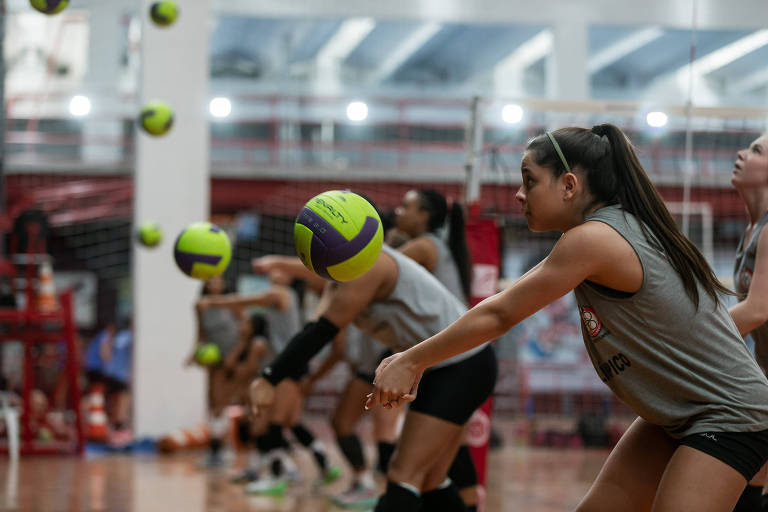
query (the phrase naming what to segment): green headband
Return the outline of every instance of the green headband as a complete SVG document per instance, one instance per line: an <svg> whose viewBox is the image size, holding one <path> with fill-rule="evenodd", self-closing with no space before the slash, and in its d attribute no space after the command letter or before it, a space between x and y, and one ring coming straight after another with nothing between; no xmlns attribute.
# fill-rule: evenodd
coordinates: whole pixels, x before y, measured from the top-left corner
<svg viewBox="0 0 768 512"><path fill-rule="evenodd" d="M561 161L565 168L566 172L570 173L571 171L569 166L559 145L554 137L551 132L547 131L546 134L552 143Z"/></svg>

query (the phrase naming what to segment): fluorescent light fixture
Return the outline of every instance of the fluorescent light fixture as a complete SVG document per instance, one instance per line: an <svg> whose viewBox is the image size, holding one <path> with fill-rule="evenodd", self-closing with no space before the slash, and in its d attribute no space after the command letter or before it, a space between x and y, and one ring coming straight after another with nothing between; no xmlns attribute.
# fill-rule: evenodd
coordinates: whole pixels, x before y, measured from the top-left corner
<svg viewBox="0 0 768 512"><path fill-rule="evenodd" d="M523 109L519 105L513 104L506 104L502 109L501 115L504 122L510 124L515 124L521 121L524 113Z"/></svg>
<svg viewBox="0 0 768 512"><path fill-rule="evenodd" d="M223 118L227 117L231 113L232 107L231 102L228 98L222 97L217 97L210 100L209 108L211 115L217 118Z"/></svg>
<svg viewBox="0 0 768 512"><path fill-rule="evenodd" d="M368 115L368 107L365 102L358 101L354 101L349 103L346 110L346 114L348 118L352 121L362 121L366 119Z"/></svg>
<svg viewBox="0 0 768 512"><path fill-rule="evenodd" d="M82 117L86 116L90 113L91 107L91 103L88 97L81 95L75 95L70 101L69 106L69 110L71 115L77 117Z"/></svg>
<svg viewBox="0 0 768 512"><path fill-rule="evenodd" d="M646 121L649 126L656 128L660 128L666 126L668 120L668 116L664 112L658 111L651 111L646 116Z"/></svg>

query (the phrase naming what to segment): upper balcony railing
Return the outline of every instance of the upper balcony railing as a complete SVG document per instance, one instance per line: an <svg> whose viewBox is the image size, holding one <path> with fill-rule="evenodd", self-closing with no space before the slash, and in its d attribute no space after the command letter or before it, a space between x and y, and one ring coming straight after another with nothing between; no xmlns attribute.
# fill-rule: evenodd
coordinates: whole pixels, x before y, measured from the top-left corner
<svg viewBox="0 0 768 512"><path fill-rule="evenodd" d="M230 118L210 122L210 167L213 176L366 179L464 181L465 133L469 118L469 100L431 99L378 99L369 101L369 118L361 123L345 119L346 99L241 96L232 100L235 111ZM548 128L570 125L588 126L607 121L621 126L630 136L650 177L663 184L683 183L686 168L692 170L694 184L723 187L728 184L736 152L765 130L767 115L763 110L703 109L694 112L692 164L686 164L685 135L686 119L682 108L669 108L668 126L656 130L646 126L644 113L633 104L596 102L572 103L537 101L521 102L526 112L520 124L506 125L499 114L504 101L484 102L484 180L492 182L519 182L519 163L527 140ZM131 112L137 110L127 101L112 114L80 119L62 115L47 114L45 118L22 117L29 108L11 108L32 100L13 98L6 126L6 165L9 172L66 172L111 174L130 172L134 164L136 130Z"/></svg>

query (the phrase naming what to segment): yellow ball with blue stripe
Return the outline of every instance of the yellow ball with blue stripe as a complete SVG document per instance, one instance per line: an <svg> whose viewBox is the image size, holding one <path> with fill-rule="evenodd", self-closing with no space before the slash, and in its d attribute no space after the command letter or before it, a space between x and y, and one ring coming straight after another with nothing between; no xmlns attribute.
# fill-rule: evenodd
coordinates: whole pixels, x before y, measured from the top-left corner
<svg viewBox="0 0 768 512"><path fill-rule="evenodd" d="M371 268L379 256L383 242L383 230L381 220L374 207L365 199L359 195L347 190L335 190L319 194L308 201L297 217L294 228L294 239L298 255L304 265L309 269L322 277L336 281L349 281L361 276Z"/></svg>
<svg viewBox="0 0 768 512"><path fill-rule="evenodd" d="M30 0L30 5L35 9L42 13L49 15L57 14L64 10L68 6L69 0Z"/></svg>
<svg viewBox="0 0 768 512"><path fill-rule="evenodd" d="M208 222L197 222L191 224L179 234L174 245L174 258L178 268L191 277L202 280L206 280L221 274L226 270L231 258L231 245L228 236L221 228Z"/></svg>

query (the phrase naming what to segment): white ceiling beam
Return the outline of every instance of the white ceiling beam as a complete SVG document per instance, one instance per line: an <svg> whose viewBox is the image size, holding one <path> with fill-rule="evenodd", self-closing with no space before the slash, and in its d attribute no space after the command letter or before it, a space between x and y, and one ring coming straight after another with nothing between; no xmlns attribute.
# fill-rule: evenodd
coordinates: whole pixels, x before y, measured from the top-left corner
<svg viewBox="0 0 768 512"><path fill-rule="evenodd" d="M766 67L747 76L736 80L726 82L726 93L733 96L742 95L764 85L768 84L768 67Z"/></svg>
<svg viewBox="0 0 768 512"><path fill-rule="evenodd" d="M695 60L692 64L694 73L699 76L702 76L713 72L723 67L768 44L768 29L765 29L756 31L749 35L739 39ZM689 71L689 65L683 65L676 71L680 74L687 74Z"/></svg>
<svg viewBox="0 0 768 512"><path fill-rule="evenodd" d="M565 0L541 0L535 3L528 0L391 0L384 2L362 2L358 0L330 0L322 2L315 0L259 0L211 0L214 12L257 17L299 17L303 18L322 17L371 17L381 20L388 19L467 23L482 23L551 24L555 21L575 16L591 24L620 25L659 25L672 28L690 28L692 15L691 0ZM698 14L697 25L700 30L717 29L745 29L761 27L768 18L768 3L764 0L743 0L727 2L722 0L698 0Z"/></svg>
<svg viewBox="0 0 768 512"><path fill-rule="evenodd" d="M410 56L427 42L438 32L442 29L443 25L435 22L427 22L422 25L400 43L371 75L368 80L373 83L381 82L387 78L399 68Z"/></svg>
<svg viewBox="0 0 768 512"><path fill-rule="evenodd" d="M376 22L371 18L351 18L344 21L339 28L323 47L318 52L316 58L317 62L321 65L328 63L336 63L344 60L367 36L375 26Z"/></svg>
<svg viewBox="0 0 768 512"><path fill-rule="evenodd" d="M513 70L515 71L524 69L546 56L551 52L553 43L553 35L550 29L545 29L523 43L511 53L500 61L494 68L494 73L504 72L507 70Z"/></svg>
<svg viewBox="0 0 768 512"><path fill-rule="evenodd" d="M605 68L662 36L664 32L660 27L648 27L634 32L594 54L588 61L588 71L593 74Z"/></svg>

